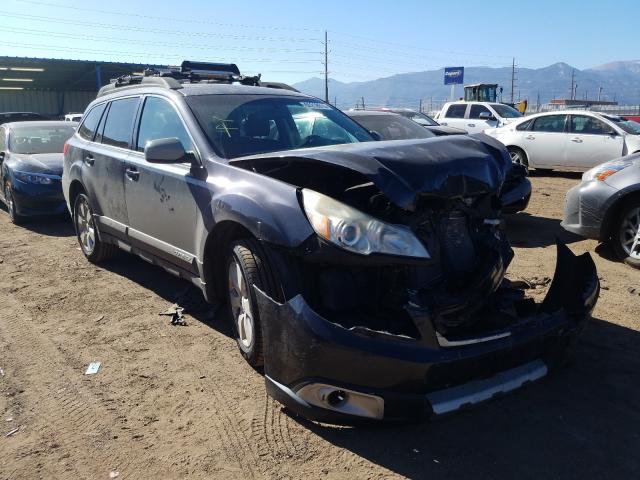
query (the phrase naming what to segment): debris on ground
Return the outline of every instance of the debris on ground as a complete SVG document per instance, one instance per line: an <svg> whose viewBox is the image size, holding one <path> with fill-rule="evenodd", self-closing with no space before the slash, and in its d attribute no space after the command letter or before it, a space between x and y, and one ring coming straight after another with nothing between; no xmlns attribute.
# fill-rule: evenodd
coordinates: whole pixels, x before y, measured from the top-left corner
<svg viewBox="0 0 640 480"><path fill-rule="evenodd" d="M159 315L168 316L172 317L171 321L171 325L183 326L187 326L186 320L183 315L184 308L175 303L170 308L165 311L160 313Z"/></svg>
<svg viewBox="0 0 640 480"><path fill-rule="evenodd" d="M92 375L97 373L101 365L101 362L91 362L87 368L86 372L85 370L85 375Z"/></svg>
<svg viewBox="0 0 640 480"><path fill-rule="evenodd" d="M110 472L109 477L110 479L114 479L119 477L119 472L114 470Z"/></svg>
<svg viewBox="0 0 640 480"><path fill-rule="evenodd" d="M98 322L102 321L105 317L105 315L100 315L96 320L96 322Z"/></svg>
<svg viewBox="0 0 640 480"><path fill-rule="evenodd" d="M21 426L18 426L18 427L12 430L5 434L5 437L9 437L14 435L15 434L20 430Z"/></svg>
<svg viewBox="0 0 640 480"><path fill-rule="evenodd" d="M1 367L0 369L0 376L5 376L5 373L3 369Z"/></svg>

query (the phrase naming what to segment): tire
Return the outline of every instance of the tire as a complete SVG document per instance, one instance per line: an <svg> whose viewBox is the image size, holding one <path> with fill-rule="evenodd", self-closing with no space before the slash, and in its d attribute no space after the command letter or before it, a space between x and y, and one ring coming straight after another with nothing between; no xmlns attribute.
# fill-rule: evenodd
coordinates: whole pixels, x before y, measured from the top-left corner
<svg viewBox="0 0 640 480"><path fill-rule="evenodd" d="M25 222L25 217L19 215L16 211L16 206L15 201L13 196L11 182L7 181L4 187L4 192L5 202L10 219L14 224L19 225Z"/></svg>
<svg viewBox="0 0 640 480"><path fill-rule="evenodd" d="M274 271L262 247L256 240L249 238L235 241L230 245L226 263L226 270L227 300L235 338L241 353L248 363L255 368L263 366L264 361L262 325L254 290L251 285L255 285L270 296L278 298L278 281L275 277Z"/></svg>
<svg viewBox="0 0 640 480"><path fill-rule="evenodd" d="M613 248L618 257L627 264L635 268L640 269L640 199L635 199L624 204L619 215L613 225L611 239Z"/></svg>
<svg viewBox="0 0 640 480"><path fill-rule="evenodd" d="M99 238L98 229L94 222L93 213L88 196L84 193L79 193L74 201L73 216L73 221L78 241L82 252L89 261L96 264L100 263L111 258L116 254L118 250L117 246L102 242Z"/></svg>
<svg viewBox="0 0 640 480"><path fill-rule="evenodd" d="M529 163L528 158L526 154L523 150L518 147L508 147L507 149L511 157L511 160L515 163L522 165L528 169L529 167Z"/></svg>

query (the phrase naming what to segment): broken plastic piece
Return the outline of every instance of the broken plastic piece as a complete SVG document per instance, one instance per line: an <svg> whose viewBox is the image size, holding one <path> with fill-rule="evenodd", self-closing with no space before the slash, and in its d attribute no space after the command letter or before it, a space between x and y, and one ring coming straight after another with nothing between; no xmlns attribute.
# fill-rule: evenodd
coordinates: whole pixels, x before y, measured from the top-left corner
<svg viewBox="0 0 640 480"><path fill-rule="evenodd" d="M6 434L5 433L5 437L9 437L13 435L19 431L21 427L22 426L18 426L18 427L10 431Z"/></svg>
<svg viewBox="0 0 640 480"><path fill-rule="evenodd" d="M102 363L98 362L91 362L88 367L85 373L85 375L92 375L97 373Z"/></svg>
<svg viewBox="0 0 640 480"><path fill-rule="evenodd" d="M159 315L168 316L172 317L171 321L171 325L187 326L186 320L183 315L184 308L179 306L178 304L174 304L174 305L165 311L160 313Z"/></svg>

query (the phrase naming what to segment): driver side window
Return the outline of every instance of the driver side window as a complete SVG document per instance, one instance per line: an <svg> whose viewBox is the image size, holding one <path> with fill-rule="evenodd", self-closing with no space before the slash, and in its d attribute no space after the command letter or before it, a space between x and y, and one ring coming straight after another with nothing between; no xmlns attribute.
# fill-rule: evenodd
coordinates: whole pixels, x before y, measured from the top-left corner
<svg viewBox="0 0 640 480"><path fill-rule="evenodd" d="M174 137L179 139L187 152L195 150L194 146L188 133L180 117L173 106L166 100L158 97L148 96L145 101L141 117L136 145L136 151L144 151L145 146L148 141Z"/></svg>

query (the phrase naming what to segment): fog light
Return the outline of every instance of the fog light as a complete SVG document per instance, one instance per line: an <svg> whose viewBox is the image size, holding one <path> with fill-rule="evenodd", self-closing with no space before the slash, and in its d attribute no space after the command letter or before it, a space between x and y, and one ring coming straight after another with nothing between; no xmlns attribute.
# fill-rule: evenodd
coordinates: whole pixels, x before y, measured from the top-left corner
<svg viewBox="0 0 640 480"><path fill-rule="evenodd" d="M314 406L343 413L349 415L378 419L382 419L384 415L384 400L378 396L354 391L325 384L315 383L304 385L296 393L301 399Z"/></svg>

